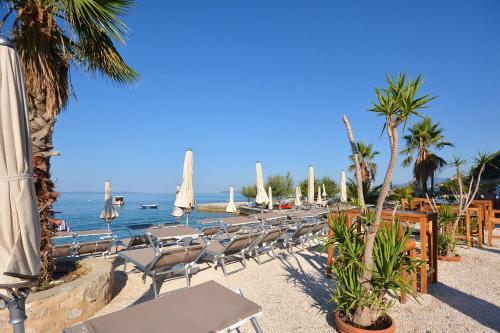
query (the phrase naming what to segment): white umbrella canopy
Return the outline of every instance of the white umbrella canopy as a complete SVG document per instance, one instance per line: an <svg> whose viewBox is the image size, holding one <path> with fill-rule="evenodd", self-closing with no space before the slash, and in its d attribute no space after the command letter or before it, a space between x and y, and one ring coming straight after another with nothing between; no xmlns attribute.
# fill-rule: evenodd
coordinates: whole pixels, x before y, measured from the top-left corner
<svg viewBox="0 0 500 333"><path fill-rule="evenodd" d="M177 219L179 219L181 218L183 214L183 210L181 208L174 206L174 207L171 214ZM177 201L178 194L180 191L180 185L177 185L176 188L176 199Z"/></svg>
<svg viewBox="0 0 500 333"><path fill-rule="evenodd" d="M300 186L297 186L296 189L295 194L295 198L294 205L296 206L300 206L302 205L301 200L301 191Z"/></svg>
<svg viewBox="0 0 500 333"><path fill-rule="evenodd" d="M318 188L317 197L316 204L321 205L322 203L321 191L321 187L319 185Z"/></svg>
<svg viewBox="0 0 500 333"><path fill-rule="evenodd" d="M193 154L191 149L188 149L185 154L184 164L183 171L183 181L174 203L174 206L179 208L189 215L189 214L195 206L194 194L193 189ZM186 216L186 224L188 224L188 216Z"/></svg>
<svg viewBox="0 0 500 333"><path fill-rule="evenodd" d="M0 36L0 203L0 288L13 288L30 287L38 283L40 267L40 221L33 179L32 163L31 140L29 129L26 98L22 70L17 53L9 40Z"/></svg>
<svg viewBox="0 0 500 333"><path fill-rule="evenodd" d="M100 215L100 218L106 221L108 226L108 230L110 229L110 225L112 221L120 215L118 213L113 206L112 201L111 183L108 179L105 183L104 207Z"/></svg>
<svg viewBox="0 0 500 333"><path fill-rule="evenodd" d="M229 195L229 200L228 204L226 208L226 212L228 213L232 213L232 214L236 213L237 209L234 200L234 190L233 186L230 186Z"/></svg>
<svg viewBox="0 0 500 333"><path fill-rule="evenodd" d="M323 190L322 195L323 197L327 197L326 189L325 188L325 184L322 184L322 188Z"/></svg>
<svg viewBox="0 0 500 333"><path fill-rule="evenodd" d="M268 188L268 196L269 200L268 207L269 210L273 210L273 206L272 189L270 185Z"/></svg>
<svg viewBox="0 0 500 333"><path fill-rule="evenodd" d="M343 171L341 172L340 181L340 201L343 203L347 203L347 193L346 180L345 171Z"/></svg>
<svg viewBox="0 0 500 333"><path fill-rule="evenodd" d="M262 167L261 163L258 160L256 163L256 188L257 192L255 201L257 205L265 205L269 203L269 199L265 189L264 186Z"/></svg>
<svg viewBox="0 0 500 333"><path fill-rule="evenodd" d="M309 204L313 204L314 202L314 170L313 166L309 166L308 182L307 195L307 199Z"/></svg>

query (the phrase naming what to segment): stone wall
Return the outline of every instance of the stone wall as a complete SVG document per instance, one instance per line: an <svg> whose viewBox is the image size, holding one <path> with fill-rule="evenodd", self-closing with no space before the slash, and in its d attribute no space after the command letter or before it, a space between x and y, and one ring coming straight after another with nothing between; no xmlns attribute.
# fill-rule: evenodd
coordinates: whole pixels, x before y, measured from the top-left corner
<svg viewBox="0 0 500 333"><path fill-rule="evenodd" d="M56 287L29 295L27 301L26 307L28 319L25 323L26 325L26 333L43 333L62 332L63 328L71 326L91 317L98 311L111 301L112 293L112 285L113 281L112 264L103 258L87 258L80 262L91 270L87 274L75 280ZM11 326L8 323L8 313L5 309L0 311L0 332L12 332Z"/></svg>

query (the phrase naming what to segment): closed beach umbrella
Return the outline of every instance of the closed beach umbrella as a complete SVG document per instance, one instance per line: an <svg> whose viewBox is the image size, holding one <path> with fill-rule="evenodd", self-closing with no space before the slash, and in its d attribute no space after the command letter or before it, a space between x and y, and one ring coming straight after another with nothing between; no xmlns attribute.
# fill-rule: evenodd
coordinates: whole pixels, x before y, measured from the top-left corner
<svg viewBox="0 0 500 333"><path fill-rule="evenodd" d="M256 188L257 192L255 201L257 205L265 205L269 203L269 199L267 195L266 191L264 187L263 175L262 171L262 167L261 163L258 161L256 163Z"/></svg>
<svg viewBox="0 0 500 333"><path fill-rule="evenodd" d="M21 333L24 329L25 312L24 303L28 290L16 288L30 288L38 283L40 267L40 221L33 179L31 143L28 122L27 105L22 70L17 53L9 39L0 36L0 211L0 289L14 288L15 298L10 296L0 290L0 298L6 302L9 308L14 331Z"/></svg>
<svg viewBox="0 0 500 333"><path fill-rule="evenodd" d="M100 214L100 218L106 221L108 228L109 231L110 229L110 225L113 219L117 218L119 215L115 209L114 208L112 202L111 182L108 179L105 184L104 206L104 208Z"/></svg>
<svg viewBox="0 0 500 333"><path fill-rule="evenodd" d="M171 214L177 219L179 219L181 218L183 214L183 210L181 208L174 206L174 207ZM176 187L176 199L177 201L178 194L180 191L180 187L178 184Z"/></svg>
<svg viewBox="0 0 500 333"><path fill-rule="evenodd" d="M322 203L321 192L321 188L322 187L318 186L317 198L316 203L319 205L323 204Z"/></svg>
<svg viewBox="0 0 500 333"><path fill-rule="evenodd" d="M194 195L193 188L193 154L191 149L188 149L185 154L184 166L183 171L183 181L180 188L179 192L174 203L174 206L180 208L187 214L186 219L186 226L189 222L189 215L195 205Z"/></svg>
<svg viewBox="0 0 500 333"><path fill-rule="evenodd" d="M226 208L226 212L229 213L234 213L237 211L236 206L234 200L234 189L231 185L229 192L229 200L228 204Z"/></svg>
<svg viewBox="0 0 500 333"><path fill-rule="evenodd" d="M301 191L300 186L297 186L296 189L295 194L295 198L294 205L297 206L301 206L302 202L301 204Z"/></svg>
<svg viewBox="0 0 500 333"><path fill-rule="evenodd" d="M343 203L347 203L347 193L346 180L345 171L343 171L341 172L340 183L340 201Z"/></svg>
<svg viewBox="0 0 500 333"><path fill-rule="evenodd" d="M268 199L269 197L268 209L271 210L273 209L273 205L272 190L271 186L269 186L268 189Z"/></svg>
<svg viewBox="0 0 500 333"><path fill-rule="evenodd" d="M309 204L313 204L314 202L314 171L313 166L310 166L309 169L308 179L307 198Z"/></svg>
<svg viewBox="0 0 500 333"><path fill-rule="evenodd" d="M322 188L323 190L322 195L323 197L327 197L327 194L325 189L325 185L323 184L322 183Z"/></svg>

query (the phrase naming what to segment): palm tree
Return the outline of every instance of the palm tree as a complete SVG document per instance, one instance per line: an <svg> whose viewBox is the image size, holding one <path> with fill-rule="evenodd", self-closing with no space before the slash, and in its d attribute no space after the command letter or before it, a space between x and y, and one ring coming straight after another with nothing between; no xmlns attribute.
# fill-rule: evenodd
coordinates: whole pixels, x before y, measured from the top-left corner
<svg viewBox="0 0 500 333"><path fill-rule="evenodd" d="M50 178L50 157L60 153L53 151L52 136L58 114L67 106L69 96L73 93L70 77L70 69L75 68L91 74L99 74L118 84L131 84L140 76L124 62L114 44L124 44L124 39L128 29L119 17L123 16L130 8L133 0L0 0L0 5L8 9L0 22L0 31L8 22L10 35L18 52L23 69L27 96L33 154L34 178L41 220L42 234L41 254L42 258L40 277L42 282L51 279L52 232L48 227L47 220L50 206L57 198L53 183Z"/></svg>
<svg viewBox="0 0 500 333"><path fill-rule="evenodd" d="M406 167L410 165L414 162L413 173L415 180L420 187L421 193L433 196L434 188L434 180L436 172L443 168L446 164L445 160L431 151L433 149L440 150L447 146L453 146L451 143L446 141L443 134L444 129L439 127L439 123L432 123L431 118L424 118L419 122L414 124L409 130L409 134L405 135L404 139L406 143L406 147L400 153L406 156L402 162L402 166ZM430 192L427 186L429 178L430 180Z"/></svg>
<svg viewBox="0 0 500 333"><path fill-rule="evenodd" d="M361 174L363 182L367 182L370 183L374 181L377 169L376 163L372 162L379 152L373 150L373 144L367 144L362 141L356 143L358 152L358 156L361 169ZM350 171L355 171L354 159L352 155L349 157L353 164L349 168Z"/></svg>

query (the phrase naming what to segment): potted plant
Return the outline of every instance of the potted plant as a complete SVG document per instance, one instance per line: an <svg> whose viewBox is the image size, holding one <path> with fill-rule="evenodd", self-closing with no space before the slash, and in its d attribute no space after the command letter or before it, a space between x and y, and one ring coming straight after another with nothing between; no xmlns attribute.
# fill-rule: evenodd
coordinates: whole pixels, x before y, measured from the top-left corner
<svg viewBox="0 0 500 333"><path fill-rule="evenodd" d="M365 207L362 176L358 153L357 146L350 123L345 114L343 117L351 147L355 168L358 201L364 213L361 220L363 242L355 246L359 246L358 269L351 271L350 283L357 283L356 293L346 292L344 301L350 308L340 308L335 314L337 326L345 332L348 327L353 333L358 329L375 328L380 329L385 318L388 304L385 300L385 295L392 288L402 288L402 283L395 287L391 284L381 283L379 279L380 275L377 264L381 254L376 252L384 233L379 234L382 212L386 198L389 192L399 153L398 143L399 139L399 128L406 124L413 115L420 116L420 110L427 107L428 102L434 98L428 95L416 96L422 84L422 80L420 76L413 80L407 78L405 74L399 74L396 79L386 75L387 87L384 89L375 89L377 100L369 111L373 112L384 119L382 133L386 132L390 149L390 159L379 195L377 199L374 213L368 214ZM386 321L386 328L393 327L393 320L390 324ZM340 288L350 285L340 283ZM399 263L392 262L391 267Z"/></svg>
<svg viewBox="0 0 500 333"><path fill-rule="evenodd" d="M456 219L456 215L453 211L451 205L446 204L439 207L438 216L438 226L439 230L438 239L438 259L445 261L461 261L461 257L456 253L455 248L456 245L455 236L453 233L453 224Z"/></svg>
<svg viewBox="0 0 500 333"><path fill-rule="evenodd" d="M331 218L334 237L327 244L335 244L337 251L336 259L332 266L332 271L336 284L332 294L331 301L336 303L335 321L339 331L344 333L353 332L364 332L376 330L389 333L395 331L395 323L387 313L394 303L392 299L386 297L389 292L395 295L402 292L411 295L412 288L411 281L404 278L407 274L414 272L419 267L419 262L411 259L405 252L404 248L411 235L411 229L403 230L401 236L397 227L383 228L376 234L374 245L374 264L373 268L370 293L364 293L362 283L358 277L362 274L364 268L362 258L366 240L363 234L357 231L357 221L351 227L347 226L345 215L332 214ZM372 324L366 328L355 327L353 321L353 315L356 309L364 304L369 305L375 310ZM365 209L362 216L363 223L371 222L366 219L373 219L374 215Z"/></svg>

